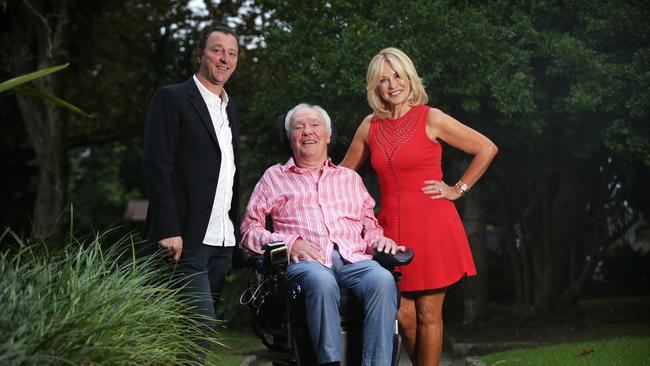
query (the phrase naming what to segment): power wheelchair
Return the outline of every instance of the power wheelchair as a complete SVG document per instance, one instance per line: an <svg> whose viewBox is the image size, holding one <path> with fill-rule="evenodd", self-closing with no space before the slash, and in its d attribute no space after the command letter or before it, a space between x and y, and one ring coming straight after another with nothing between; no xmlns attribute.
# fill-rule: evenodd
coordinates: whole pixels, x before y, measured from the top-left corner
<svg viewBox="0 0 650 366"><path fill-rule="evenodd" d="M317 364L314 351L308 331L305 315L306 311L300 286L296 283L286 280L286 270L289 263L289 254L286 244L282 242L265 244L263 255L250 252L240 247L237 254L239 263L249 269L249 284L241 295L240 302L248 307L251 317L251 327L253 331L269 351L269 357L274 365L299 366L311 366ZM341 324L341 366L353 366L361 364L361 355L363 328L363 305L347 288L341 288L340 308ZM394 268L411 263L414 254L410 248L393 256L378 252L373 259L392 272L397 286L401 276ZM291 152L284 128L284 115L279 115L273 123L273 133L269 135L269 144L280 147L281 151L289 156ZM398 366L401 347L401 338L397 331L396 320L393 338L393 347L392 366ZM332 133L329 148L333 146L337 138L337 127L332 123ZM271 218L267 222L267 229L272 230Z"/></svg>
<svg viewBox="0 0 650 366"><path fill-rule="evenodd" d="M289 260L287 248L283 242L265 244L263 256L240 249L239 255L250 270L249 286L241 295L240 302L248 306L251 316L251 326L253 331L269 351L269 356L272 360L273 365L304 366L317 364L307 327L304 302L299 284L286 280L285 275ZM342 355L341 366L361 365L361 356L363 325L363 308L361 303L347 288L341 288L340 312L341 318L341 347ZM413 255L412 249L405 252L399 252L394 255L376 253L373 258L385 268L392 272L397 285L401 274L394 270L396 266L405 265L411 262ZM396 320L393 342L392 366L396 366L399 362L401 338L397 331L397 322Z"/></svg>

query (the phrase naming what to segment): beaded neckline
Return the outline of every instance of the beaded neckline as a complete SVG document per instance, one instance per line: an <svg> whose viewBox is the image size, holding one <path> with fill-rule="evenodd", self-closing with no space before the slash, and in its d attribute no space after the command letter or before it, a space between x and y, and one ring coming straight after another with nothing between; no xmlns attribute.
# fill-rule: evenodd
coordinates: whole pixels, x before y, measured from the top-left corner
<svg viewBox="0 0 650 366"><path fill-rule="evenodd" d="M412 106L406 113L401 116L396 118L392 118L388 117L382 118L376 115L376 119L380 121L387 121L392 123L399 122L400 122L406 118L416 110L420 106Z"/></svg>

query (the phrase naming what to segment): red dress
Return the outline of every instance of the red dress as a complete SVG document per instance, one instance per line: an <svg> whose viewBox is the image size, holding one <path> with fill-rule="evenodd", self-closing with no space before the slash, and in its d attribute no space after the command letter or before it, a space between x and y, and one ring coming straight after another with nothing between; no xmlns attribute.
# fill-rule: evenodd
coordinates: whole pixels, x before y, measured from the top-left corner
<svg viewBox="0 0 650 366"><path fill-rule="evenodd" d="M426 180L442 180L441 157L442 151L440 143L431 141L426 134L426 121L429 107L424 105L412 107L404 116L397 119L380 119L375 115L371 121L368 138L371 154L371 163L378 176L381 194L381 209L378 217L380 225L384 228L385 235L399 244L413 249L415 254L412 264L399 268L403 276L399 287L403 291L413 291L442 288L451 285L465 276L477 275L464 228L453 202L446 199L431 200L430 195L425 195L421 190Z"/></svg>

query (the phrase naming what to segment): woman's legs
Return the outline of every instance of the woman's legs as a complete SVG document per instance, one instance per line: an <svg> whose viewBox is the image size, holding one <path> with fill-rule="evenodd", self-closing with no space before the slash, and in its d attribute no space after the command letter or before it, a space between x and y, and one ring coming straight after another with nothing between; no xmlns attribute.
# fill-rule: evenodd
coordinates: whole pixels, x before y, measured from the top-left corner
<svg viewBox="0 0 650 366"><path fill-rule="evenodd" d="M442 309L446 288L428 291L408 292L402 293L400 308L398 313L399 331L403 338L405 348L413 365L418 366L423 366L438 365L442 349L443 331Z"/></svg>
<svg viewBox="0 0 650 366"><path fill-rule="evenodd" d="M417 329L416 336L417 342L416 346L417 354L417 363L414 365L421 366L438 365L441 356L443 336L443 328L442 309L446 288L436 290L420 292L415 299L415 305L417 320Z"/></svg>
<svg viewBox="0 0 650 366"><path fill-rule="evenodd" d="M417 329L415 302L416 296L412 293L402 293L400 307L398 311L398 316L399 332L403 338L405 350L406 350L412 364L417 365L416 342Z"/></svg>

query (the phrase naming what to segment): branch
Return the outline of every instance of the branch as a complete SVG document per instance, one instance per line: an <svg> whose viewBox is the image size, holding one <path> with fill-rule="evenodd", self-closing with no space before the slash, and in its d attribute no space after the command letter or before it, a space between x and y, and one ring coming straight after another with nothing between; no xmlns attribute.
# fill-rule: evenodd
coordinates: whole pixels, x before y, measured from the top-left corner
<svg viewBox="0 0 650 366"><path fill-rule="evenodd" d="M37 10L34 7L29 0L23 0L23 2L26 6L29 11L37 18L45 29L47 35L43 38L46 40L47 46L46 54L48 58L50 58L53 47L50 35L52 34L52 30L48 23L46 18Z"/></svg>
<svg viewBox="0 0 650 366"><path fill-rule="evenodd" d="M630 228L640 221L640 216L637 209L633 217L627 224L620 226L616 232L613 235L609 236L607 240L603 244L603 246L609 247L613 244L617 242Z"/></svg>
<svg viewBox="0 0 650 366"><path fill-rule="evenodd" d="M65 28L68 24L70 15L67 10L68 1L60 1L58 2L59 8L57 12L58 21L56 26L56 30L52 37L52 43L53 51L57 51L61 53L65 56L67 56L65 45L66 40L65 37ZM54 53L52 52L52 57L54 57Z"/></svg>
<svg viewBox="0 0 650 366"><path fill-rule="evenodd" d="M609 248L620 239L634 225L639 222L640 218L638 211L636 211L633 218L627 223L625 225L621 225L615 233L607 237L606 239L594 246L590 254L591 260L584 265L580 274L575 282L569 284L564 294L564 298L570 298L580 290L586 280L592 273L595 267L595 264L599 262L603 254L598 254L606 251L597 249L602 247Z"/></svg>

